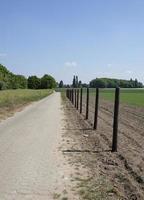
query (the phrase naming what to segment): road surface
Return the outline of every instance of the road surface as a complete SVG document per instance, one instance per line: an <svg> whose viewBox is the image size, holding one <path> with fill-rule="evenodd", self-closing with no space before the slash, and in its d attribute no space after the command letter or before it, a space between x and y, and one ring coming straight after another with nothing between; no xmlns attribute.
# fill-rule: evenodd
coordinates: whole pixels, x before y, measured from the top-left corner
<svg viewBox="0 0 144 200"><path fill-rule="evenodd" d="M63 173L60 169L58 146L60 141L60 133L63 126L63 120L62 122L63 115L61 107L61 100L60 93L55 93L50 96L25 108L22 112L17 113L12 117L0 123L0 200L26 200L24 199L32 200L30 199L39 200L51 200L54 187L58 186L58 182Z"/></svg>

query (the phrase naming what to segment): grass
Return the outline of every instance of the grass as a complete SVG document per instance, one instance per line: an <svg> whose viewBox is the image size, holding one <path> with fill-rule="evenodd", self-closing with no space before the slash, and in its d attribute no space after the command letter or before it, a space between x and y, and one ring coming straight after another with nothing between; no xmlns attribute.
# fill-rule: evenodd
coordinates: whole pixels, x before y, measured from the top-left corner
<svg viewBox="0 0 144 200"><path fill-rule="evenodd" d="M121 89L120 100L121 103L124 103L130 105L139 106L144 107L144 89ZM114 90L110 89L111 90L101 90L100 93L101 97L107 100L111 100L110 101L114 100Z"/></svg>
<svg viewBox="0 0 144 200"><path fill-rule="evenodd" d="M120 102L126 104L135 106L139 106L144 107L144 88L142 89L121 89L120 98ZM114 89L100 89L100 97L107 100L112 101L114 101L114 98L115 94ZM91 88L90 89L90 96L95 96L95 89ZM63 88L59 90L60 92L64 94L65 90L65 88ZM84 87L83 92L85 94L86 94L86 90Z"/></svg>
<svg viewBox="0 0 144 200"><path fill-rule="evenodd" d="M114 197L118 197L119 195L118 191L107 181L105 177L95 178L95 180L92 176L92 178L84 179L77 178L78 184L77 183L78 192L80 196L83 200L102 200L111 199L110 196L112 195Z"/></svg>
<svg viewBox="0 0 144 200"><path fill-rule="evenodd" d="M7 106L9 107L14 106L17 104L25 104L33 101L37 101L47 96L52 93L52 90L32 90L24 89L26 90L19 89L21 90L10 90L0 91L0 107Z"/></svg>
<svg viewBox="0 0 144 200"><path fill-rule="evenodd" d="M18 108L20 108L34 101L37 101L49 95L54 91L52 90L33 90L23 89L19 89L17 90L8 90L0 91L0 119L7 118L5 117L9 115L9 112L13 112Z"/></svg>

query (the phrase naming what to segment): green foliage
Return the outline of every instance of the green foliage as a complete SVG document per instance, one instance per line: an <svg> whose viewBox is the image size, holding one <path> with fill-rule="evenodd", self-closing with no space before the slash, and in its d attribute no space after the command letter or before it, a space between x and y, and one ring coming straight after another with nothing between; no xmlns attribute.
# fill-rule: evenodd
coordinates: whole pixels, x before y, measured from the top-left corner
<svg viewBox="0 0 144 200"><path fill-rule="evenodd" d="M126 88L142 88L143 86L143 84L136 79L134 80L130 79L130 80L112 79L108 78L95 78L97 79L92 79L94 80L90 81L90 87L95 88L95 87L104 88L113 88L117 87Z"/></svg>
<svg viewBox="0 0 144 200"><path fill-rule="evenodd" d="M40 78L39 78L36 76L29 76L28 79L28 88L31 89L40 89L41 87L41 82Z"/></svg>
<svg viewBox="0 0 144 200"><path fill-rule="evenodd" d="M30 76L28 79L26 78L22 75L16 75L7 70L8 69L4 66L0 64L0 90L9 89L26 89L28 87L30 89L48 89L55 88L57 84L55 80L52 76L46 74L41 78L36 77L38 76Z"/></svg>
<svg viewBox="0 0 144 200"><path fill-rule="evenodd" d="M24 76L20 75L16 75L8 71L7 68L0 64L0 90L5 89L16 89L20 88L23 89L27 88L27 80Z"/></svg>
<svg viewBox="0 0 144 200"><path fill-rule="evenodd" d="M4 90L6 87L4 82L2 81L0 81L0 90Z"/></svg>
<svg viewBox="0 0 144 200"><path fill-rule="evenodd" d="M51 76L47 74L45 74L41 79L41 89L50 89L55 88L57 84L56 83L55 79Z"/></svg>
<svg viewBox="0 0 144 200"><path fill-rule="evenodd" d="M95 79L90 82L90 87L95 88L93 87L105 88L106 86L106 81L102 79L98 78Z"/></svg>

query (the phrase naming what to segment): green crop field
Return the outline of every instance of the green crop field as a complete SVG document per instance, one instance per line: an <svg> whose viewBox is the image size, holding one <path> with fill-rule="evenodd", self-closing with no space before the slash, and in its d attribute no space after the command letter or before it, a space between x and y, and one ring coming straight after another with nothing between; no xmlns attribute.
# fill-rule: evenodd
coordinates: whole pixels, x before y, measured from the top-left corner
<svg viewBox="0 0 144 200"><path fill-rule="evenodd" d="M120 96L120 102L123 103L131 105L140 106L144 107L144 89L121 89ZM113 99L114 101L114 89L100 89L100 97L104 98L104 99L112 101ZM90 88L90 94L94 95L95 93L92 88L91 90Z"/></svg>
<svg viewBox="0 0 144 200"><path fill-rule="evenodd" d="M120 92L120 102L123 103L130 105L139 106L144 107L144 89L124 89L122 88ZM107 100L112 101L114 101L115 89L100 89L100 97ZM90 88L90 96L95 96L95 91L97 91L93 88ZM86 88L83 88L83 95L87 94L86 93ZM65 89L62 89L58 91L65 92Z"/></svg>
<svg viewBox="0 0 144 200"><path fill-rule="evenodd" d="M53 92L52 90L33 90L23 89L19 89L17 90L6 90L0 91L0 108L5 107L13 108L14 107L18 105L22 105L26 104L30 102L39 100L47 96Z"/></svg>

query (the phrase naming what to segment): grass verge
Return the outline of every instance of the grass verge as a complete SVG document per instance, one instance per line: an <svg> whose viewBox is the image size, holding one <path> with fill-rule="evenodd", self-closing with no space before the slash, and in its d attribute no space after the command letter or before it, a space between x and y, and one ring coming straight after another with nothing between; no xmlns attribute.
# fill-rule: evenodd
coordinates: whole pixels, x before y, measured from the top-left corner
<svg viewBox="0 0 144 200"><path fill-rule="evenodd" d="M0 120L12 115L13 113L19 109L20 109L26 105L34 101L37 101L51 94L52 94L53 90L32 90L24 89L21 89L17 90L8 90L0 91Z"/></svg>

